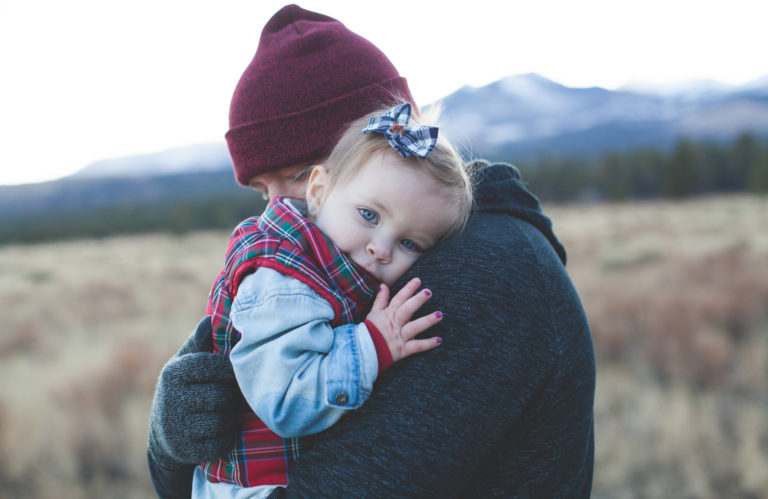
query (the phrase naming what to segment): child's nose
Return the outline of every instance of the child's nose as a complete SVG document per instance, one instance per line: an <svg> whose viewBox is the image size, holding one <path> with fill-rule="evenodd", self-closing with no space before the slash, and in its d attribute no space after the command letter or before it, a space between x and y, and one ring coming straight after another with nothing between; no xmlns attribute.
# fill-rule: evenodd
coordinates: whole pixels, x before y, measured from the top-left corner
<svg viewBox="0 0 768 499"><path fill-rule="evenodd" d="M391 246L385 242L378 240L371 240L367 246L367 250L370 255L377 261L384 264L389 263L391 256Z"/></svg>

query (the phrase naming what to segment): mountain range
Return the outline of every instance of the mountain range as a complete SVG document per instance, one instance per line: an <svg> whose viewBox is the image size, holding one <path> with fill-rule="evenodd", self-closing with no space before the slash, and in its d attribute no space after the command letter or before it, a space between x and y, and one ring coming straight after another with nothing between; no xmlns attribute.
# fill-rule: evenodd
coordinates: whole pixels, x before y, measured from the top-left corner
<svg viewBox="0 0 768 499"><path fill-rule="evenodd" d="M645 147L668 148L681 137L719 141L729 141L742 131L750 131L758 135L768 135L768 77L743 86L735 87L708 81L696 81L676 86L651 86L635 82L615 91L598 88L569 88L533 73L506 78L480 88L464 87L443 100L443 131L473 155L515 162L533 157L574 155L593 157L606 151Z"/></svg>
<svg viewBox="0 0 768 499"><path fill-rule="evenodd" d="M727 143L746 130L758 137L768 137L768 76L741 87L707 81L687 82L681 85L651 86L637 82L616 90L597 88L570 88L532 73L509 77L479 88L463 87L442 100L441 131L456 142L467 156L515 163L550 157L569 157L594 158L608 151L622 151L638 148L670 149L680 137ZM44 216L68 217L72 224L83 224L87 217L131 212L155 219L154 226L161 227L173 220L186 226L199 227L196 219L212 218L206 226L227 225L231 217L250 214L262 200L234 182L230 159L224 142L192 145L153 154L98 161L68 177L44 183L0 187L0 242L18 240L6 235L28 227ZM237 203L237 215L221 207L223 198ZM44 239L46 230L65 231L62 227L41 226L42 235L23 240ZM222 211L215 217L211 218L211 211Z"/></svg>
<svg viewBox="0 0 768 499"><path fill-rule="evenodd" d="M701 80L665 85L632 82L617 90L568 87L531 73L507 77L482 87L464 87L441 100L441 130L469 156L512 162L549 155L575 155L593 157L607 150L623 150L639 147L667 148L681 137L719 141L732 140L739 132L750 131L757 135L768 135L768 76L742 86L732 86L710 80ZM229 170L232 166L224 142L209 144L198 144L151 154L99 161L85 167L74 175L81 178L90 177L152 176L194 172Z"/></svg>
<svg viewBox="0 0 768 499"><path fill-rule="evenodd" d="M681 136L727 142L743 131L750 131L757 135L768 135L768 76L742 86L733 86L707 80L661 85L633 82L617 90L567 87L536 74L524 74L509 77L482 87L464 87L441 100L441 130L471 156L512 162L549 155L575 155L593 157L607 150L623 150L639 147L668 148ZM154 154L100 161L87 166L74 175L78 177L148 176L207 171L230 170L231 164L224 142L183 147Z"/></svg>

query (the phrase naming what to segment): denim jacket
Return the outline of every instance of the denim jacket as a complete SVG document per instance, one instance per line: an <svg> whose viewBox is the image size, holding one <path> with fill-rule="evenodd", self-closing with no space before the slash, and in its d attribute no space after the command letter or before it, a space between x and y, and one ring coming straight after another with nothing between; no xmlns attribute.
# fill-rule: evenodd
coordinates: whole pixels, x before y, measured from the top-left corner
<svg viewBox="0 0 768 499"><path fill-rule="evenodd" d="M269 268L260 268L243 280L232 305L230 316L241 337L229 354L241 393L255 413L272 431L285 438L303 436L320 432L336 423L345 412L359 407L369 396L378 373L378 362L375 347L365 324L347 324L334 328L329 324L335 314L329 303L301 281ZM218 498L265 497L276 487L268 486L245 488L233 484L208 482L198 466L193 482L193 498Z"/></svg>
<svg viewBox="0 0 768 499"><path fill-rule="evenodd" d="M260 268L243 280L232 305L231 318L236 329L241 332L241 339L232 349L230 357L239 386L247 402L262 421L281 437L294 437L317 433L333 425L346 411L360 407L370 395L378 370L376 351L368 330L364 324L348 324L333 328L329 323L333 318L333 310L328 302L300 281L268 268Z"/></svg>

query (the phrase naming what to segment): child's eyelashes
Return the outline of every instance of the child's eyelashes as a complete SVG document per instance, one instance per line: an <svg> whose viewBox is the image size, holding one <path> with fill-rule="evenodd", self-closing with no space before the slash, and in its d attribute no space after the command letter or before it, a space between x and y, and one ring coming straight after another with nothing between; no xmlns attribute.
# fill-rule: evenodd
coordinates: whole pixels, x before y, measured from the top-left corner
<svg viewBox="0 0 768 499"><path fill-rule="evenodd" d="M356 209L360 216L365 223L371 226L378 226L380 222L379 215L374 211L368 208L361 207ZM408 252L413 253L420 254L424 253L427 249L410 239L405 238L398 241L401 247Z"/></svg>
<svg viewBox="0 0 768 499"><path fill-rule="evenodd" d="M423 249L417 244L411 240L407 239L403 239L400 243L405 249L411 252L419 253L423 253Z"/></svg>
<svg viewBox="0 0 768 499"><path fill-rule="evenodd" d="M376 213L369 209L365 208L359 208L358 211L362 218L367 222L375 225L378 221L378 217Z"/></svg>

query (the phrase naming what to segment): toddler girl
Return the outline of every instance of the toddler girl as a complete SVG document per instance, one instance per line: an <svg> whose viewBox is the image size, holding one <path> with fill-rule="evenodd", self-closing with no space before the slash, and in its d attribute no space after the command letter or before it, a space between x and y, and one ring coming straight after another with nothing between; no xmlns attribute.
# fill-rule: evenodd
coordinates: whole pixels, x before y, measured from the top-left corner
<svg viewBox="0 0 768 499"><path fill-rule="evenodd" d="M242 432L227 457L196 468L193 484L194 497L267 497L276 486L288 484L288 466L308 444L307 437L331 426L347 411L357 408L367 399L378 375L395 361L439 346L440 338L415 339L416 335L437 323L443 315L439 312L411 320L413 315L431 296L418 279L412 279L390 300L389 289L425 251L466 224L472 202L470 182L458 154L433 125L409 126L411 106L407 102L352 122L325 162L312 170L307 184L306 201L279 197L272 200L261 217L247 219L235 229L229 243L225 264L209 295L208 314L212 316L215 352L229 354L243 398Z"/></svg>

